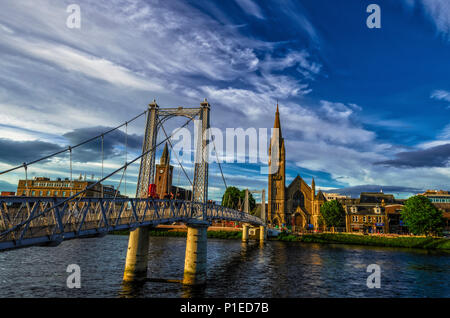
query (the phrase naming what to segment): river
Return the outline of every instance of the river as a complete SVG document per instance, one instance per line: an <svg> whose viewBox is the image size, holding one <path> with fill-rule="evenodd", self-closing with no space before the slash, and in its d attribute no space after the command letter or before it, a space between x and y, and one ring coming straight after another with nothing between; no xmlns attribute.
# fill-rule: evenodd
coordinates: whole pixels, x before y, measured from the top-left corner
<svg viewBox="0 0 450 318"><path fill-rule="evenodd" d="M105 237L67 241L56 247L33 247L0 253L0 297L214 297L450 297L450 254L429 251L343 245L326 245L269 241L261 248L258 243L243 244L238 240L208 239L208 284L201 288L189 288L178 283L156 282L147 282L138 286L122 286L122 277L128 240L127 236L109 235ZM183 274L185 246L185 238L165 237L151 237L148 277L159 279L181 279ZM66 271L68 264L78 264L81 270L81 289L69 289L65 283L69 275ZM366 284L367 277L371 274L366 271L368 264L378 264L381 269L381 288L369 289Z"/></svg>

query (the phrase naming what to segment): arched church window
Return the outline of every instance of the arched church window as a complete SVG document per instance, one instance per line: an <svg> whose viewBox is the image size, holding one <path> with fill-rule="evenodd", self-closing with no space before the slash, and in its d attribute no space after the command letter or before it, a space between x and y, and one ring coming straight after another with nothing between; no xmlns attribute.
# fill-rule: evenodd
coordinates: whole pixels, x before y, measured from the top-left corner
<svg viewBox="0 0 450 318"><path fill-rule="evenodd" d="M303 193L300 191L298 191L294 193L293 200L293 208L294 210L299 206L303 208L305 207L305 201Z"/></svg>

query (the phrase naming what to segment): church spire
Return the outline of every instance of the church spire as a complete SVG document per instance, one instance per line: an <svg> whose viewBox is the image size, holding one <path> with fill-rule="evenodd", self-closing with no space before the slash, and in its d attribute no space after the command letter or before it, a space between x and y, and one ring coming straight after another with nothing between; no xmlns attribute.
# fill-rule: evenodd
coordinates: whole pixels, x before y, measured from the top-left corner
<svg viewBox="0 0 450 318"><path fill-rule="evenodd" d="M167 143L165 143L165 146L162 155L160 159L160 165L169 165L170 161L169 153Z"/></svg>
<svg viewBox="0 0 450 318"><path fill-rule="evenodd" d="M313 198L315 197L315 181L313 176L311 186Z"/></svg>
<svg viewBox="0 0 450 318"><path fill-rule="evenodd" d="M277 102L277 107L275 117L274 128L278 128L279 130L279 135L280 139L282 138L281 129L280 119L279 108L279 107Z"/></svg>

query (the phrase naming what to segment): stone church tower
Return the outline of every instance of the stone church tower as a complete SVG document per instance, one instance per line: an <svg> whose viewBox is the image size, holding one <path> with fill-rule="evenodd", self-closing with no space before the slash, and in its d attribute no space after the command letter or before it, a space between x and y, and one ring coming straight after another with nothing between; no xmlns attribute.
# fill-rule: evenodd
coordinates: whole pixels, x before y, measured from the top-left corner
<svg viewBox="0 0 450 318"><path fill-rule="evenodd" d="M160 159L160 163L156 165L156 173L155 177L156 189L156 193L158 194L159 198L163 198L169 194L172 186L172 182L173 166L170 165L170 158L167 143L166 143L161 157Z"/></svg>
<svg viewBox="0 0 450 318"><path fill-rule="evenodd" d="M268 212L267 219L270 224L282 226L282 224L287 224L287 220L285 210L285 149L284 140L282 136L279 111L278 104L275 116L274 129L274 133L270 141L269 154L269 167L272 171L269 170L268 191ZM275 158L274 166L272 168L272 159ZM274 157L272 158L272 152Z"/></svg>
<svg viewBox="0 0 450 318"><path fill-rule="evenodd" d="M315 181L313 177L310 187L298 174L290 184L286 187L285 163L286 159L285 146L281 131L280 118L278 104L275 116L274 132L270 142L269 153L268 197L268 209L267 220L269 225L276 227L281 227L285 226L290 227L296 231L313 230L317 230L321 228L320 215L320 207L326 200L321 190L316 194ZM271 167L272 160L274 160L274 167ZM278 129L278 134L275 130Z"/></svg>

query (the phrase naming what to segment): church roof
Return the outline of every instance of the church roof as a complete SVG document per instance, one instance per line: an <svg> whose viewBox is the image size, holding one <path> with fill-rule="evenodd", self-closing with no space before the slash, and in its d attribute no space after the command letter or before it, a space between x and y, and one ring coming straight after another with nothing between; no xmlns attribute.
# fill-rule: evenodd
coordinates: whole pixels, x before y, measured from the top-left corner
<svg viewBox="0 0 450 318"><path fill-rule="evenodd" d="M311 188L297 173L297 175L288 186L287 188L290 189L290 188L295 186L297 179L301 185L303 183L310 192Z"/></svg>
<svg viewBox="0 0 450 318"><path fill-rule="evenodd" d="M326 199L322 191L320 189L317 195L316 194L316 199L326 201Z"/></svg>

